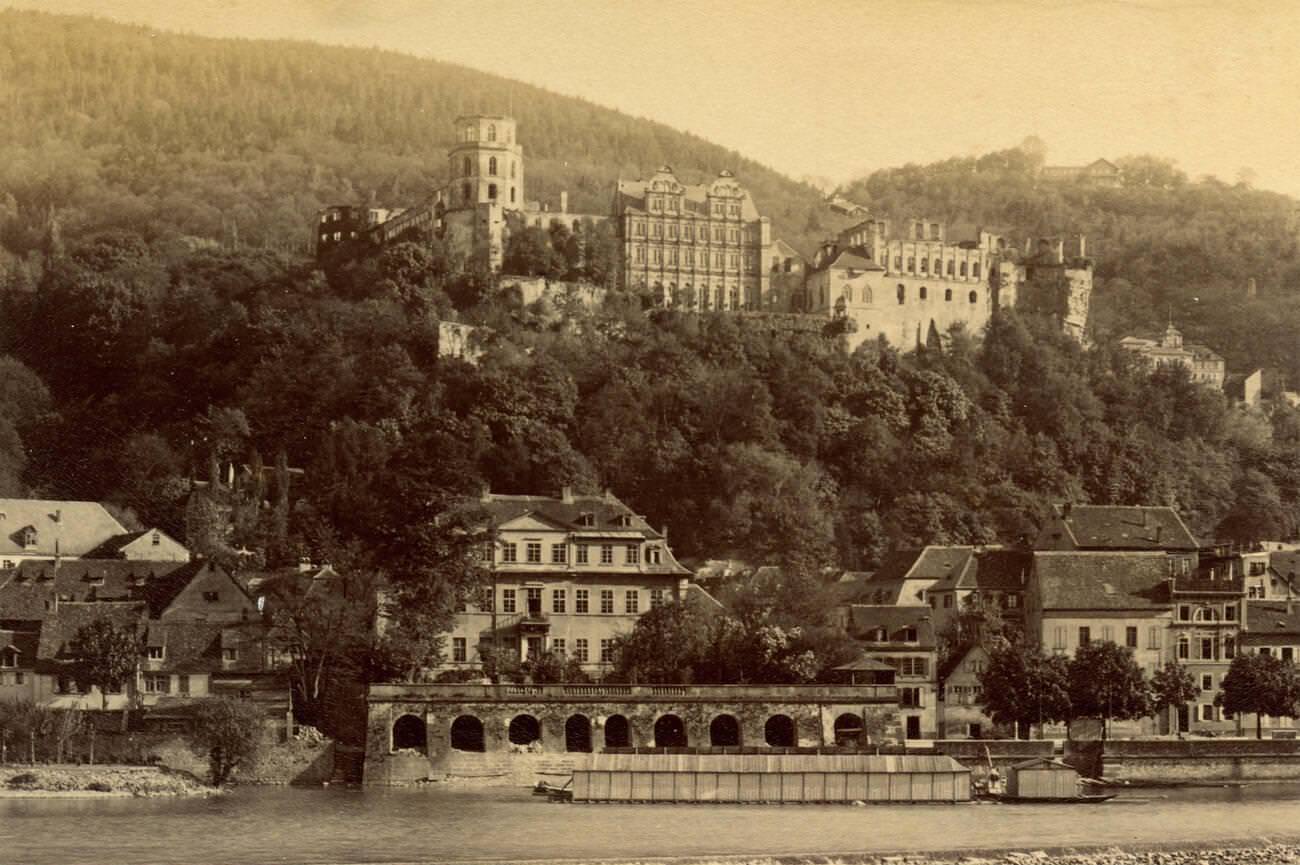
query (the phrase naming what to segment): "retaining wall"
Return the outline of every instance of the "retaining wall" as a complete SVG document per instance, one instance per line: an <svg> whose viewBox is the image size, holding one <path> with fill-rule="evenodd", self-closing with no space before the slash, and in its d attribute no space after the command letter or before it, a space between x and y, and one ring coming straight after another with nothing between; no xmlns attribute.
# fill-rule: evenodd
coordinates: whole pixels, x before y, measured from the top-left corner
<svg viewBox="0 0 1300 865"><path fill-rule="evenodd" d="M1101 758L1103 776L1109 779L1137 782L1202 782L1300 779L1300 740L1255 740L1190 739L1177 741L1106 741Z"/></svg>

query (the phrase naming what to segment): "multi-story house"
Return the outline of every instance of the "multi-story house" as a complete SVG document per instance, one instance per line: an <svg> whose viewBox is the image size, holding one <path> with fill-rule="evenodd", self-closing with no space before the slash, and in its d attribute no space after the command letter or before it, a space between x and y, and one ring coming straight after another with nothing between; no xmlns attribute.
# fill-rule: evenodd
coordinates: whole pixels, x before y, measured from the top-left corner
<svg viewBox="0 0 1300 865"><path fill-rule="evenodd" d="M1193 381L1218 389L1223 389L1226 376L1226 363L1224 358L1206 346L1195 344L1185 344L1181 333L1171 322L1159 340L1134 337L1126 337L1120 341L1120 347L1137 355L1151 370L1164 366L1180 366L1187 369Z"/></svg>
<svg viewBox="0 0 1300 865"><path fill-rule="evenodd" d="M723 170L711 184L689 185L678 180L670 166L663 166L648 180L618 180L612 210L621 251L620 280L622 288L647 291L657 305L693 310L761 310L769 307L771 230L769 218L760 216L752 198L730 171Z"/></svg>
<svg viewBox="0 0 1300 865"><path fill-rule="evenodd" d="M1189 564L1186 557L1169 557L1171 600L1174 606L1170 637L1173 658L1185 665L1200 687L1201 693L1195 703L1180 707L1178 720L1179 730L1226 732L1236 730L1235 721L1225 717L1214 701L1232 659L1237 653L1245 610L1246 594L1241 558L1229 548L1210 548Z"/></svg>
<svg viewBox="0 0 1300 865"><path fill-rule="evenodd" d="M907 606L931 606L930 593L932 587L948 579L968 566L975 548L970 546L929 545L921 549L897 550L886 555L879 568L873 572L846 572L835 588L842 603L853 604Z"/></svg>
<svg viewBox="0 0 1300 865"><path fill-rule="evenodd" d="M859 642L864 660L885 663L896 670L895 682L898 692L901 726L907 739L935 738L937 733L937 642L929 607L920 606L882 606L855 604L839 608L842 624L846 631Z"/></svg>
<svg viewBox="0 0 1300 865"><path fill-rule="evenodd" d="M1081 646L1098 640L1116 643L1132 650L1136 662L1149 676L1156 671L1167 656L1166 643L1173 613L1170 561L1163 551L1035 551L1032 571L1027 585L1025 617L1027 638L1048 653L1071 655Z"/></svg>
<svg viewBox="0 0 1300 865"><path fill-rule="evenodd" d="M189 561L189 551L159 529L130 532L100 504L95 502L24 499L0 499L0 569L11 569L23 562L87 558L116 558L151 561Z"/></svg>
<svg viewBox="0 0 1300 865"><path fill-rule="evenodd" d="M977 606L987 609L991 607L996 608L1005 621L1023 626L1024 597L1029 576L1033 566L1033 553L1027 550L992 548L977 548L965 560L962 566L928 588L928 600L933 609L936 629L941 634L949 627L952 620L964 611Z"/></svg>
<svg viewBox="0 0 1300 865"><path fill-rule="evenodd" d="M1250 654L1272 655L1290 663L1300 662L1300 603L1290 600L1247 600L1244 625L1240 632L1239 651ZM1291 737L1295 735L1296 719L1287 717L1273 718L1265 715L1260 721L1260 726L1267 730L1281 730ZM1238 731L1253 729L1255 725L1253 716L1245 715L1234 719Z"/></svg>
<svg viewBox="0 0 1300 865"><path fill-rule="evenodd" d="M979 738L989 738L997 735L992 719L985 714L982 705L983 699L981 676L987 668L990 658L988 650L978 645L969 649L952 668L943 680L939 716L939 735L946 739Z"/></svg>
<svg viewBox="0 0 1300 865"><path fill-rule="evenodd" d="M490 571L490 591L479 603L468 603L457 616L450 634L446 669L479 670L487 650L503 651L521 660L555 651L579 662L587 673L598 677L611 670L615 638L629 631L643 613L665 603L706 594L690 582L690 572L675 560L665 537L613 495L579 495L566 488L559 497L483 493L480 505L491 521L495 535L484 561Z"/></svg>
<svg viewBox="0 0 1300 865"><path fill-rule="evenodd" d="M1173 556L1189 559L1189 567L1194 566L1200 545L1173 508L1162 506L1119 506L1064 503L1055 507L1051 516L1042 528L1034 545L1034 550L1079 551L1128 551L1161 550Z"/></svg>

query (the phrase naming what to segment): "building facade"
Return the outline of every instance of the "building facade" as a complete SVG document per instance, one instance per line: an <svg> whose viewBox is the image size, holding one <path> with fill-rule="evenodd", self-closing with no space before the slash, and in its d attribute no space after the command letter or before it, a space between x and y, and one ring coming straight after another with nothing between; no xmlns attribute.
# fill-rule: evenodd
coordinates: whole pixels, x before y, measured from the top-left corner
<svg viewBox="0 0 1300 865"><path fill-rule="evenodd" d="M1179 366L1187 369L1193 381L1218 389L1223 389L1226 375L1226 363L1222 357L1206 346L1185 343L1181 332L1171 322L1159 340L1135 337L1126 337L1120 341L1120 347L1139 357L1152 370L1165 366Z"/></svg>
<svg viewBox="0 0 1300 865"><path fill-rule="evenodd" d="M624 289L648 292L653 302L661 306L691 310L761 310L769 307L771 230L769 218L760 216L751 196L729 171L723 171L710 184L688 185L678 180L670 166L663 166L648 180L618 180L612 209L621 256L620 284Z"/></svg>
<svg viewBox="0 0 1300 865"><path fill-rule="evenodd" d="M444 670L480 671L491 650L521 661L554 651L578 662L589 675L599 678L611 671L615 637L630 631L641 614L669 601L717 603L689 581L690 572L677 563L664 537L613 495L587 496L565 490L558 498L484 493L480 503L493 523L495 534L491 550L484 555L484 564L491 571L490 591L476 603L467 603L454 621Z"/></svg>
<svg viewBox="0 0 1300 865"><path fill-rule="evenodd" d="M899 725L905 739L931 739L937 737L938 719L937 639L929 608L922 606L881 606L855 604L839 608L843 628L858 642L864 660L880 662L894 668L898 699Z"/></svg>

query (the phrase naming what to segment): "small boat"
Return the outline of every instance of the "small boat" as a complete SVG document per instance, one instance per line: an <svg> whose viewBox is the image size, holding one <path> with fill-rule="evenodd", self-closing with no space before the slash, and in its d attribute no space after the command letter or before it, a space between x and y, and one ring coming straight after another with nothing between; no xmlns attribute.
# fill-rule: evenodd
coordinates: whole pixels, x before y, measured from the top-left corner
<svg viewBox="0 0 1300 865"><path fill-rule="evenodd" d="M1051 798L1047 797L1023 797L1006 794L994 795L993 800L1003 804L1100 804L1115 798L1119 794L1113 793L1098 794L1094 793L1081 793L1074 797Z"/></svg>
<svg viewBox="0 0 1300 865"><path fill-rule="evenodd" d="M563 785L557 786L544 781L539 781L532 789L532 795L545 797L550 801L557 802L572 801L574 792L570 788L572 777Z"/></svg>

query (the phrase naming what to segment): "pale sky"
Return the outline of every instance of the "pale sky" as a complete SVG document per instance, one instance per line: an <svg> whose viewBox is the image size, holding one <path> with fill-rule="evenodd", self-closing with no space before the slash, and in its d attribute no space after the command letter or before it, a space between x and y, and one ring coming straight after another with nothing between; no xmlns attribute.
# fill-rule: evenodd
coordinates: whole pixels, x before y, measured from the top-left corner
<svg viewBox="0 0 1300 865"><path fill-rule="evenodd" d="M1072 164L1147 152L1171 158L1193 177L1210 172L1231 183L1244 166L1254 170L1256 185L1300 196L1300 1L1255 2L1077 2L890 0L780 0L595 2L498 0L0 0L2 5L102 16L204 35L295 39L386 48L471 66L689 130L798 178L809 174L843 181L878 168L1007 148L1036 133L1049 145L1048 164Z"/></svg>

